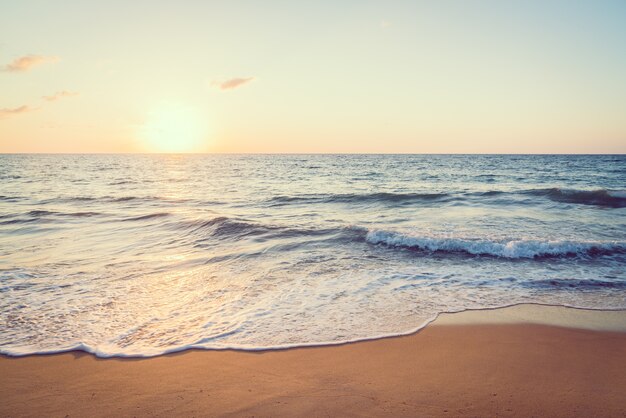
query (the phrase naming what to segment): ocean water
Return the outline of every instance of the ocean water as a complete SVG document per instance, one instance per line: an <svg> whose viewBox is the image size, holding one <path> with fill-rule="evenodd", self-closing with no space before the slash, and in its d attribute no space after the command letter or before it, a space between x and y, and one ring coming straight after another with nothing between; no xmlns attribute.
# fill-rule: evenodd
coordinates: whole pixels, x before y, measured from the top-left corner
<svg viewBox="0 0 626 418"><path fill-rule="evenodd" d="M13 355L81 349L102 356L150 356L192 347L256 349L343 342L410 332L423 326L439 313L530 303L550 304L599 309L626 309L626 156L365 155L0 155L0 353Z"/></svg>

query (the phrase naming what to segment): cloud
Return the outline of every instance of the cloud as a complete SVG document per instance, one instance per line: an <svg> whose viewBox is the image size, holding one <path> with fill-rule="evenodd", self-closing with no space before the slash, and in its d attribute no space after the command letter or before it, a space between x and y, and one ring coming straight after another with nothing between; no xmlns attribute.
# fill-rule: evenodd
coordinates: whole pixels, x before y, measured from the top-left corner
<svg viewBox="0 0 626 418"><path fill-rule="evenodd" d="M218 88L222 90L229 90L237 88L241 86L254 80L256 77L248 77L246 78L234 78L223 81L215 81L211 82L211 85Z"/></svg>
<svg viewBox="0 0 626 418"><path fill-rule="evenodd" d="M43 99L50 102L55 101L59 99L67 97L71 97L79 95L79 93L77 92L64 91L60 91L50 96L42 96L42 100Z"/></svg>
<svg viewBox="0 0 626 418"><path fill-rule="evenodd" d="M23 105L18 107L12 108L0 108L0 119L5 119L19 114L26 113L37 110L41 108L41 106L36 107L32 107L27 105ZM65 97L70 97L79 95L79 92L72 92L63 90L65 91L60 91L50 96L42 96L42 99L51 102L58 100Z"/></svg>
<svg viewBox="0 0 626 418"><path fill-rule="evenodd" d="M0 119L6 118L20 114L30 112L38 109L25 105L22 106L14 108L1 108L0 111Z"/></svg>
<svg viewBox="0 0 626 418"><path fill-rule="evenodd" d="M2 67L2 71L11 72L24 72L29 70L33 67L46 63L53 63L59 61L59 57L50 56L28 55L17 58L12 62Z"/></svg>

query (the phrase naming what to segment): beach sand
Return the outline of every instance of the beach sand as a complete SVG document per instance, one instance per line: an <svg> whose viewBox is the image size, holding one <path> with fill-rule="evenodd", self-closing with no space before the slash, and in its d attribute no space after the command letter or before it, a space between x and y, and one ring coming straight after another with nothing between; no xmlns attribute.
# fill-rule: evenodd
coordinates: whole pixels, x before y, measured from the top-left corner
<svg viewBox="0 0 626 418"><path fill-rule="evenodd" d="M595 312L556 308L532 306L444 316L418 333L406 336L334 346L255 352L194 350L147 359L101 359L79 352L0 359L0 417L38 416L72 417L81 416L244 416L249 417L304 416L308 417L359 416L561 416L565 417L626 416L626 333L613 330L624 328L625 312ZM611 324L608 331L592 330L599 324ZM560 318L556 325L548 325L556 317Z"/></svg>

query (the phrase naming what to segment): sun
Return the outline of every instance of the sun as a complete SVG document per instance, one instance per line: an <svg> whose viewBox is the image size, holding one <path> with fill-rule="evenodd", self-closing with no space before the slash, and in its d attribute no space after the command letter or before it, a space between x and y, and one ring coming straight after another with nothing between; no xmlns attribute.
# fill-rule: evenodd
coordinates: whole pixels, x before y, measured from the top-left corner
<svg viewBox="0 0 626 418"><path fill-rule="evenodd" d="M177 153L196 152L207 148L208 142L208 125L206 119L194 108L186 105L169 103L159 105L149 112L145 124L141 127L140 137L146 149L152 152Z"/></svg>

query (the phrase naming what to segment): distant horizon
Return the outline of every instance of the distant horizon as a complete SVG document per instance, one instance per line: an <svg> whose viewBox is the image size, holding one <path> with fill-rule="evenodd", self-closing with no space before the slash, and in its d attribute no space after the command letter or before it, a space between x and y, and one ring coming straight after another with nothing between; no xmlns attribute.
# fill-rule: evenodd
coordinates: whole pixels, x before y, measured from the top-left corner
<svg viewBox="0 0 626 418"><path fill-rule="evenodd" d="M264 152L0 152L0 155L200 155L297 155L488 155L501 156L505 155L516 156L548 156L552 155L557 156L592 156L596 155L601 156L621 156L626 155L626 153L465 153L461 152L457 153L444 153L432 152L428 153L408 152L404 153L392 152L372 152L368 153L358 152Z"/></svg>

